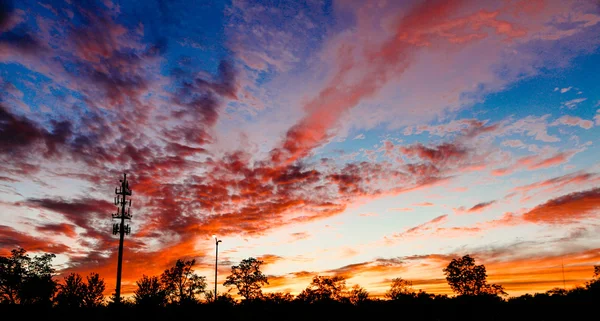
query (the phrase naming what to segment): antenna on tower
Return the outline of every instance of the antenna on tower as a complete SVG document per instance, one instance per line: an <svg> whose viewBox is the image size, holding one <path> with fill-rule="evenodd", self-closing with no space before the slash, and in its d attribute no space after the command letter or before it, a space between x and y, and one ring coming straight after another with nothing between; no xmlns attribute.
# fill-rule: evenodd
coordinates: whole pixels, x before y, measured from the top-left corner
<svg viewBox="0 0 600 321"><path fill-rule="evenodd" d="M132 196L132 191L129 187L129 184L127 180L126 174L124 174L123 179L119 180L121 184L120 186L115 188L115 195L114 203L117 207L117 213L112 214L112 218L120 220L120 222L114 223L112 227L113 235L119 234L120 238L119 240L118 263L117 270L116 293L115 299L117 304L121 302L120 294L121 284L122 265L123 249L124 235L128 235L132 232L129 224L125 224L125 220L131 220L132 215L131 212L131 199L127 199L127 196Z"/></svg>

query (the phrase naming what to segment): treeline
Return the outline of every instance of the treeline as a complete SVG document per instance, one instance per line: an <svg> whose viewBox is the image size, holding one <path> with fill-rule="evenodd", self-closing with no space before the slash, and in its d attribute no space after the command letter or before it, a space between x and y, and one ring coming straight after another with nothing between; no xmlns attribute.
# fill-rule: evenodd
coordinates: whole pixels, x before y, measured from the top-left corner
<svg viewBox="0 0 600 321"><path fill-rule="evenodd" d="M206 277L197 275L193 269L196 260L181 260L158 276L143 276L138 280L132 297L116 302L114 295L108 298L103 295L107 285L97 272L84 277L74 272L58 280L51 262L55 256L51 254L30 257L24 249L14 249L8 257L0 257L0 315L15 314L28 319L40 317L49 320L61 320L85 318L89 320L168 319L218 313L221 320L246 320L250 319L275 320L362 320L375 316L395 315L399 318L417 318L422 320L504 320L509 318L519 320L574 320L594 312L600 301L600 266L595 266L592 279L584 285L569 290L556 288L546 292L509 298L501 285L488 283L485 265L476 265L473 258L467 255L453 260L443 269L446 280L457 296L437 295L414 289L409 279L393 278L384 298L372 298L367 290L358 285L347 287L345 277L316 275L306 289L296 296L281 292L262 293L262 287L269 284L268 278L260 269L263 262L254 258L248 258L235 265L223 285L231 289L215 297L213 292L207 290ZM241 299L237 300L229 293L235 290Z"/></svg>

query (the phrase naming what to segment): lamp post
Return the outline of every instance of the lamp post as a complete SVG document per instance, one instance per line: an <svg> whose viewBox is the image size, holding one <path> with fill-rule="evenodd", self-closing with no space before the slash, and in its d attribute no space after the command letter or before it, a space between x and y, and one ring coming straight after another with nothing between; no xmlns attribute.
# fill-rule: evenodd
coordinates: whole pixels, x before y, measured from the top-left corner
<svg viewBox="0 0 600 321"><path fill-rule="evenodd" d="M214 302L216 302L217 298L217 274L218 256L218 246L220 242L223 242L220 239L219 241L216 235L213 235L213 237L215 241L216 247L215 266L215 278L214 287L215 285L214 294Z"/></svg>

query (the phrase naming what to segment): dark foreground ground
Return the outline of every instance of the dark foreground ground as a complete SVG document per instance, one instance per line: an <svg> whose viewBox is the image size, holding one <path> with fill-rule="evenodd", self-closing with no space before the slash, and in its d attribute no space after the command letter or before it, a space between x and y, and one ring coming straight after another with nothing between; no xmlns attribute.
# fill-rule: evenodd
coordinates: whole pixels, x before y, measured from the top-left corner
<svg viewBox="0 0 600 321"><path fill-rule="evenodd" d="M442 321L491 320L562 320L600 320L600 302L588 301L562 302L558 299L547 302L482 302L449 300L445 302L410 303L388 302L369 302L356 306L345 304L310 304L294 303L272 304L243 304L234 306L205 304L190 306L172 306L163 308L130 306L120 307L105 307L93 309L71 309L11 306L0 306L0 319L5 320L79 320L83 321L154 320L245 320L296 320L301 321L340 320L438 320Z"/></svg>

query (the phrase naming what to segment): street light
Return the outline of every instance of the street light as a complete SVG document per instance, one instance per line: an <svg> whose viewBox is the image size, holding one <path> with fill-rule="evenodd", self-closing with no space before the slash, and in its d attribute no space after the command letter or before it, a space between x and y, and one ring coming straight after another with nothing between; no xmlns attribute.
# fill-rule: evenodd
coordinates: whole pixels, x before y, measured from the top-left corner
<svg viewBox="0 0 600 321"><path fill-rule="evenodd" d="M223 242L220 239L219 241L216 235L211 236L214 238L216 246L215 266L215 282L214 298L214 302L216 302L217 298L217 273L218 255L218 246L220 242Z"/></svg>

